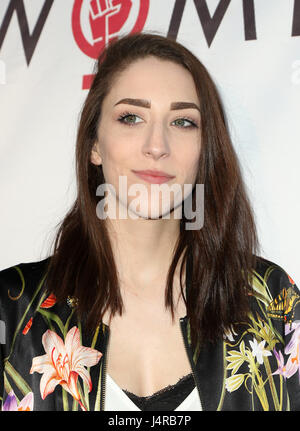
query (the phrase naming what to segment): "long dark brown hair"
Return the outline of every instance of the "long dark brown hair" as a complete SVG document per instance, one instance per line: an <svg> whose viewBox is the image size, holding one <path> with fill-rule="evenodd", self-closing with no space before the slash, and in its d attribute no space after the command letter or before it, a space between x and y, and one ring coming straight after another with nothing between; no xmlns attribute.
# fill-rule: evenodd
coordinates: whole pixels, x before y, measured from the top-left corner
<svg viewBox="0 0 300 431"><path fill-rule="evenodd" d="M81 112L77 135L76 150L77 198L61 223L54 241L48 271L47 281L48 291L55 294L58 301L65 301L69 295L78 298L77 314L83 319L88 330L94 331L101 321L106 310L110 310L111 316L118 312L122 315L123 305L115 261L105 222L96 216L97 197L96 192L97 186L105 183L102 168L91 163L90 156L93 144L97 138L97 130L101 113L102 103L120 73L134 61L151 55L181 65L191 73L196 87L201 111L201 152L196 183L204 184L205 205L204 210L204 226L199 230L187 230L183 228L185 221L184 215L168 275L165 293L165 307L170 309L174 320L173 287L173 276L181 256L180 277L181 291L186 305L191 331L191 340L194 346L198 340L204 339L212 342L223 336L230 326L247 319L251 289L248 272L255 266L258 243L253 213L247 195L237 157L230 139L226 116L217 88L205 67L194 54L176 41L157 34L136 33L124 36L112 43L101 52L95 67L95 75ZM192 259L192 271L188 293L185 297L181 280L188 253ZM195 202L195 186L193 192L193 202Z"/></svg>

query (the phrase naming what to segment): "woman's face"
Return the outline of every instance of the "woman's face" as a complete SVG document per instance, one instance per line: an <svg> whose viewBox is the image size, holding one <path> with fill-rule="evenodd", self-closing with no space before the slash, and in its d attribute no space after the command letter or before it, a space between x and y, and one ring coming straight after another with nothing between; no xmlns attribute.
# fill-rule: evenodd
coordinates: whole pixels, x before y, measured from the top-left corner
<svg viewBox="0 0 300 431"><path fill-rule="evenodd" d="M191 191L184 191L184 184L195 185L201 146L200 109L194 81L190 73L180 65L151 56L133 63L119 75L108 94L103 101L96 141L91 152L91 162L97 165L102 165L105 182L114 186L117 201L131 213L144 218L155 218L169 214L172 209L181 206L183 200ZM167 195L159 193L159 200L151 188L155 180L138 176L134 171L144 170L158 170L173 176L162 185L166 191ZM133 184L138 184L146 193L135 192L132 196L127 195L125 200L119 184L119 176L126 176L126 194ZM137 207L129 204L139 197ZM153 187L162 187L158 183Z"/></svg>

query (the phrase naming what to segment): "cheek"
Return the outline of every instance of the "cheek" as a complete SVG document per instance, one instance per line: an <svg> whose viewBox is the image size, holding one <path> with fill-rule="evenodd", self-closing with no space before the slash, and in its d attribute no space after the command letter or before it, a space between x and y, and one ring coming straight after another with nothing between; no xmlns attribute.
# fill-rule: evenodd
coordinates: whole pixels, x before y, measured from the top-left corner
<svg viewBox="0 0 300 431"><path fill-rule="evenodd" d="M191 170L193 178L196 179L195 177L197 176L199 168L199 155L197 155L193 161L192 165L192 169Z"/></svg>
<svg viewBox="0 0 300 431"><path fill-rule="evenodd" d="M125 164L129 157L128 147L123 144L120 139L115 138L112 136L103 142L102 151L103 165L118 167L120 167Z"/></svg>
<svg viewBox="0 0 300 431"><path fill-rule="evenodd" d="M195 152L194 155L184 158L181 158L181 160L179 160L179 166L181 166L182 167L181 172L182 179L183 179L185 183L193 183L195 180L198 172L199 160L199 152Z"/></svg>
<svg viewBox="0 0 300 431"><path fill-rule="evenodd" d="M114 142L110 141L103 152L102 162L104 175L106 182L111 183L118 187L119 177L127 175L132 163L133 158L131 157L129 153L124 146L118 145Z"/></svg>
<svg viewBox="0 0 300 431"><path fill-rule="evenodd" d="M193 156L190 161L191 165L191 173L194 178L195 180L196 178L199 168L199 164L201 152L201 147L198 147L197 145L197 149L195 151Z"/></svg>

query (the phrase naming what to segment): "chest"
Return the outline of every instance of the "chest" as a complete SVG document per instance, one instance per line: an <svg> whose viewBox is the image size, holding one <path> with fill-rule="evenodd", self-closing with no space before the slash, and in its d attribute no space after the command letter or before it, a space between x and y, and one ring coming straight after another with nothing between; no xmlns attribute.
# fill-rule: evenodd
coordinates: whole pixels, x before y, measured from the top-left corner
<svg viewBox="0 0 300 431"><path fill-rule="evenodd" d="M125 301L125 313L121 316L115 315L110 322L103 319L104 323L109 324L110 332L107 354L107 372L120 387L140 396L148 396L170 385L176 384L179 379L191 372L191 368L184 344L179 322L179 318L186 315L185 303L178 301L173 322L170 311L165 309L162 304L150 302L141 306L135 298Z"/></svg>

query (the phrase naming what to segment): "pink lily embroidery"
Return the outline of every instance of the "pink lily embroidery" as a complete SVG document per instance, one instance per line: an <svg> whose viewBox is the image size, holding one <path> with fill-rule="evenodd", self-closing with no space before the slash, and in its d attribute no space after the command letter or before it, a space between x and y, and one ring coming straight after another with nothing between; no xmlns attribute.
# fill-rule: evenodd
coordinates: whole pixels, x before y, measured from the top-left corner
<svg viewBox="0 0 300 431"><path fill-rule="evenodd" d="M300 384L300 321L296 321L291 324L293 325L287 324L285 326L285 333L288 334L293 331L294 331L290 340L288 344L286 345L285 350L285 354L290 354L288 361L288 362L293 370L293 374L298 371L299 381Z"/></svg>
<svg viewBox="0 0 300 431"><path fill-rule="evenodd" d="M42 399L53 392L58 383L77 400L83 409L85 409L81 402L77 384L78 376L80 376L88 387L89 393L92 388L92 382L89 372L85 367L90 367L96 365L102 356L102 353L94 349L82 346L80 340L80 333L76 325L68 331L64 343L62 338L52 331L48 330L43 334L42 341L46 354L33 358L30 374L37 372L43 374L40 383L40 390Z"/></svg>
<svg viewBox="0 0 300 431"><path fill-rule="evenodd" d="M292 362L288 360L286 364L284 364L284 359L283 355L281 351L277 352L275 348L274 347L273 351L278 363L278 368L273 374L272 372L273 375L278 374L282 375L285 379L291 377L296 371L296 369Z"/></svg>
<svg viewBox="0 0 300 431"><path fill-rule="evenodd" d="M33 392L30 392L18 403L15 395L13 390L11 390L8 395L3 405L2 410L3 411L33 411Z"/></svg>

